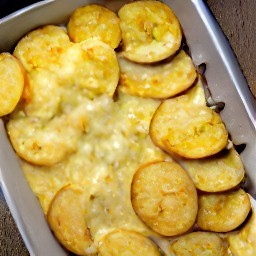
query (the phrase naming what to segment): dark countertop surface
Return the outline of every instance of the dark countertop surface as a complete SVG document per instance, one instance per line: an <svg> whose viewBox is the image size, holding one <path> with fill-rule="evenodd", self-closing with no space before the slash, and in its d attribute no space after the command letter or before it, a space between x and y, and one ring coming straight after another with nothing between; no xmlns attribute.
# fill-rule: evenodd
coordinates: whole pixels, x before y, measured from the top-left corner
<svg viewBox="0 0 256 256"><path fill-rule="evenodd" d="M251 89L252 93L256 96L256 45L256 33L255 29L256 25L256 17L255 13L256 7L256 0L207 0L206 1L228 39ZM0 256L25 256L29 254L24 244L20 234L16 226L0 189ZM14 1L0 0L0 18L22 7L37 1Z"/></svg>

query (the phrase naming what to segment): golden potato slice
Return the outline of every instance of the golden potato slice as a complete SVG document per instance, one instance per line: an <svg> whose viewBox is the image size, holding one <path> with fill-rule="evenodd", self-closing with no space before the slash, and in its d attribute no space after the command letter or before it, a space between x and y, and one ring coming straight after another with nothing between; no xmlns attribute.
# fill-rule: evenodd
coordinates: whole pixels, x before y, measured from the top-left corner
<svg viewBox="0 0 256 256"><path fill-rule="evenodd" d="M76 129L73 124L73 120L71 120L66 116L60 116L49 121L43 121L37 118L31 117L22 117L10 120L7 125L7 131L11 141L12 145L19 156L25 160L33 164L50 166L59 162L76 150L78 141L80 137L79 130Z"/></svg>
<svg viewBox="0 0 256 256"><path fill-rule="evenodd" d="M166 5L158 1L134 1L136 2L129 3L125 5L119 10L118 14L121 20L120 28L121 27L124 50L125 57L132 61L143 63L150 63L162 60L174 54L179 48L181 44L182 33L178 19L170 8Z"/></svg>
<svg viewBox="0 0 256 256"><path fill-rule="evenodd" d="M192 232L179 238L171 244L170 248L171 252L175 254L175 256L228 256L228 250L227 246L217 234L208 232Z"/></svg>
<svg viewBox="0 0 256 256"><path fill-rule="evenodd" d="M200 228L204 230L212 231L217 232L227 232L233 230L243 223L249 213L251 209L250 200L248 194L244 190L240 189L236 191L214 194L208 194L199 196L199 206L198 210L197 223Z"/></svg>
<svg viewBox="0 0 256 256"><path fill-rule="evenodd" d="M215 154L222 150L227 145L228 139L228 133L223 123L219 114L218 114L208 107L200 104L193 104L189 99L189 95L183 95L178 97L166 100L162 103L156 111L152 119L150 126L150 135L155 144L170 153L175 153L181 156L192 159L201 158Z"/></svg>
<svg viewBox="0 0 256 256"><path fill-rule="evenodd" d="M58 59L63 50L70 44L70 40L64 28L57 26L52 25L48 25L41 28L39 28L29 33L20 40L16 46L13 54L19 59L27 71L30 71L37 68L49 68L55 65L59 65Z"/></svg>
<svg viewBox="0 0 256 256"><path fill-rule="evenodd" d="M57 80L53 74L50 71L42 69L37 69L32 71L28 74L29 90L30 90L29 94L29 98L25 101L22 107L27 116L36 117L48 120L54 117L58 111L61 100L60 88Z"/></svg>
<svg viewBox="0 0 256 256"><path fill-rule="evenodd" d="M246 224L238 233L230 234L227 238L229 245L230 250L232 253L232 255L239 256L255 256L256 254L256 221L255 208L253 208L252 216L251 216L249 220ZM253 200L255 199L250 199Z"/></svg>
<svg viewBox="0 0 256 256"><path fill-rule="evenodd" d="M131 193L131 199L133 207L138 216L153 230L161 235L170 236L178 235L184 233L192 227L196 218L198 205L196 189L191 179L184 169L181 166L174 162L156 162L141 167L135 174L132 182Z"/></svg>
<svg viewBox="0 0 256 256"><path fill-rule="evenodd" d="M1 104L0 111L0 116L6 115L13 111L16 106L21 98L25 83L25 72L22 67L18 60L9 53L0 53L0 79L1 83L0 88L0 100Z"/></svg>
<svg viewBox="0 0 256 256"><path fill-rule="evenodd" d="M74 44L67 49L61 60L62 64L62 78L67 85L72 85L74 89L79 88L81 92L87 95L92 98L96 96L104 93L110 96L113 96L119 79L119 65L114 50L109 46L101 41L97 39L89 39L80 43Z"/></svg>
<svg viewBox="0 0 256 256"><path fill-rule="evenodd" d="M210 192L218 192L227 190L232 188L236 186L243 180L245 172L242 162L239 155L233 147L231 149L225 150L214 156L202 159L195 160L191 160L187 159L183 160L184 166L190 175L194 183L197 188L203 191Z"/></svg>
<svg viewBox="0 0 256 256"><path fill-rule="evenodd" d="M57 239L65 248L74 253L80 255L94 255L95 253L93 242L91 235L86 223L85 216L87 210L86 207L86 203L87 197L82 187L78 185L73 185L66 186L59 191L55 196L50 206L49 210L47 214L47 219L50 226L53 232Z"/></svg>
<svg viewBox="0 0 256 256"><path fill-rule="evenodd" d="M201 105L204 106L208 103L206 103L206 99L205 95L204 88L202 81L202 79L200 75L199 74L196 82L192 87L187 90L185 94L187 98L187 100L191 102L191 104L197 105Z"/></svg>
<svg viewBox="0 0 256 256"><path fill-rule="evenodd" d="M69 36L73 42L80 42L92 38L97 38L101 40L110 46L114 49L120 44L121 38L120 20L116 14L110 10L102 6L94 4L91 4L86 6L78 8L74 12L71 16L67 26Z"/></svg>
<svg viewBox="0 0 256 256"><path fill-rule="evenodd" d="M121 72L120 81L120 86L121 90L128 94L145 97L158 98L168 98L177 94L185 90L191 86L195 80L197 75L194 66L190 57L183 51L182 51L176 56L168 63L150 66L142 65L131 62L125 59L126 58L119 57L119 61Z"/></svg>
<svg viewBox="0 0 256 256"><path fill-rule="evenodd" d="M151 256L160 256L161 254L157 247L152 241L141 234L134 231L125 230L120 228L119 230L115 230L105 236L100 243L99 250L99 255L102 256L140 256L144 255Z"/></svg>

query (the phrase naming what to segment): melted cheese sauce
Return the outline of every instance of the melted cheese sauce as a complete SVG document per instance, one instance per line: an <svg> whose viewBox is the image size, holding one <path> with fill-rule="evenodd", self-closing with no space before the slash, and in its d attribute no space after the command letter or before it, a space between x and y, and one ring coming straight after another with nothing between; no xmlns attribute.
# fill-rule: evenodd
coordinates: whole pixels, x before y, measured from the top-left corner
<svg viewBox="0 0 256 256"><path fill-rule="evenodd" d="M39 199L45 214L47 211L50 203L53 197L58 190L65 185L73 183L78 183L83 185L88 192L88 210L86 218L88 226L95 241L97 241L108 232L117 228L125 228L141 232L146 235L152 234L152 231L147 228L137 216L133 210L130 198L130 189L133 176L137 169L143 164L155 161L172 161L169 156L153 144L148 134L150 121L156 109L160 105L160 100L155 100L120 94L118 100L116 101L106 95L90 100L84 97L82 105L80 105L73 110L74 115L80 116L82 111L87 120L87 126L84 133L80 138L76 152L60 163L49 167L41 167L32 165L23 161L23 169L26 177L32 189ZM63 140L68 139L63 136Z"/></svg>

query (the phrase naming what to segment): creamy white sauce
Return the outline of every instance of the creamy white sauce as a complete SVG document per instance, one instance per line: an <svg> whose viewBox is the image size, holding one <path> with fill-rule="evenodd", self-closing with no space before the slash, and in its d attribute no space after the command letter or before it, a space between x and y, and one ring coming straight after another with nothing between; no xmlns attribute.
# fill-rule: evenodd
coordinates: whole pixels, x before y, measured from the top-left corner
<svg viewBox="0 0 256 256"><path fill-rule="evenodd" d="M88 210L85 217L89 228L95 241L99 241L101 237L110 231L121 227L141 232L146 235L153 234L137 216L133 209L130 198L130 189L133 176L137 169L142 165L149 162L156 161L170 160L170 157L154 145L149 136L149 126L152 116L159 105L160 101L151 99L147 99L120 94L117 101L113 101L113 99L104 95L94 99L90 100L84 97L83 102L73 109L73 119L81 117L81 112L83 112L82 116L86 116L87 123L86 132L80 138L77 151L60 163L49 167L38 167L24 162L23 165L24 172L34 192L38 197L45 214L55 193L63 186L72 183L77 183L82 184L88 193ZM64 136L62 139L67 140Z"/></svg>

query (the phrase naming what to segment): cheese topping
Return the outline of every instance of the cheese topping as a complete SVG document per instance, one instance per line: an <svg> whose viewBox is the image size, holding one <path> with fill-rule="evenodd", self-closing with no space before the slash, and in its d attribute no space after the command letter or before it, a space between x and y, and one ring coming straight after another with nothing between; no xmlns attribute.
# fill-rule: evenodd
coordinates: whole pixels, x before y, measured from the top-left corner
<svg viewBox="0 0 256 256"><path fill-rule="evenodd" d="M171 160L171 158L161 150L154 145L148 134L150 120L153 114L160 103L160 100L147 99L121 94L117 102L105 95L91 100L84 97L83 110L86 114L88 122L88 126L85 133L81 137L76 152L67 157L64 161L49 167L42 166L42 167L32 165L23 161L23 169L27 179L34 192L38 197L45 213L47 212L50 203L53 197L58 190L65 185L73 183L79 183L87 190L90 197L90 209L86 217L88 226L93 236L96 241L109 231L117 228L126 227L130 229L148 234L152 233L135 214L130 201L130 188L133 176L136 170L143 164L155 161ZM64 133L60 139L64 141L67 140Z"/></svg>

